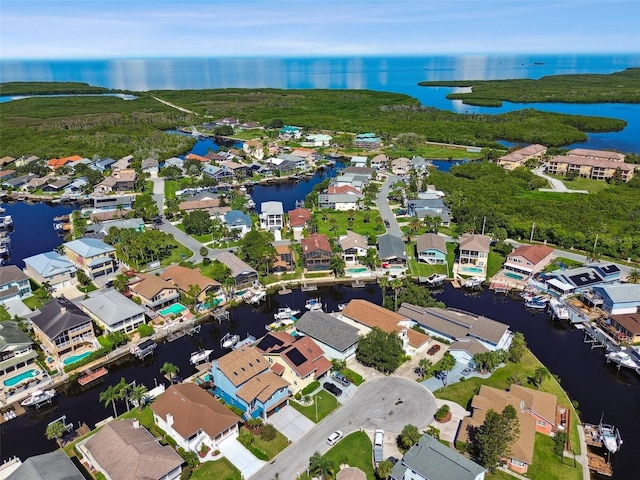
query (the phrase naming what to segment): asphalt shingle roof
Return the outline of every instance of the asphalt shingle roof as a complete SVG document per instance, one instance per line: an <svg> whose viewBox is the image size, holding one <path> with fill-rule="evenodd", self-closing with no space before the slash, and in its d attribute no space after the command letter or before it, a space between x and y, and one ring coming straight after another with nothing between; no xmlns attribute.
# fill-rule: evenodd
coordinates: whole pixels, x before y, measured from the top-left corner
<svg viewBox="0 0 640 480"><path fill-rule="evenodd" d="M88 299L82 301L80 305L90 312L107 325L112 326L122 321L144 313L145 309L129 299L114 289L99 290L92 293Z"/></svg>
<svg viewBox="0 0 640 480"><path fill-rule="evenodd" d="M357 328L347 324L336 318L323 312L314 312L308 311L296 323L296 330L301 333L308 336L341 352L345 351L353 345L357 343L359 338Z"/></svg>

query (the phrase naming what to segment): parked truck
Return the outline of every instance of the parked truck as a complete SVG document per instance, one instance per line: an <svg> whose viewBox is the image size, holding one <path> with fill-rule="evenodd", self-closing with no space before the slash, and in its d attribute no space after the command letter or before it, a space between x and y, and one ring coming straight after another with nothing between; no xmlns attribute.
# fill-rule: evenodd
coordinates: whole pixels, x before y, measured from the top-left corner
<svg viewBox="0 0 640 480"><path fill-rule="evenodd" d="M383 446L384 442L384 430L380 429L376 429L374 434L373 451L373 459L375 465L384 460Z"/></svg>

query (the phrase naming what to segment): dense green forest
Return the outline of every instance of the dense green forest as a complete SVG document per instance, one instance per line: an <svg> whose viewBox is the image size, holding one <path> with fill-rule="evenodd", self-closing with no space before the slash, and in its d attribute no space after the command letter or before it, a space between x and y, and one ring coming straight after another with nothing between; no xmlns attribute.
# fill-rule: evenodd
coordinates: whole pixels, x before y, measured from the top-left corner
<svg viewBox="0 0 640 480"><path fill-rule="evenodd" d="M610 74L577 74L545 76L538 79L518 79L500 80L426 81L418 83L423 86L473 87L470 93L452 93L446 96L450 100L458 99L469 105L497 107L501 106L503 101L520 103L640 103L640 68L633 68Z"/></svg>
<svg viewBox="0 0 640 480"><path fill-rule="evenodd" d="M15 156L34 154L49 158L62 155L81 154L88 157L95 154L116 157L126 154L168 156L183 152L190 139L163 134L163 130L180 125L197 125L209 119L230 116L267 125L275 119L311 129L338 132L375 132L387 141L402 133L414 133L430 141L501 148L497 140L560 146L587 140L586 132L620 131L626 124L623 120L560 114L527 109L498 115L464 115L422 106L414 98L400 94L359 90L220 89L220 90L134 92L139 98L127 101L113 97L66 97L30 98L0 104L0 154ZM153 95L200 114L192 115L176 110L153 99ZM39 84L39 92L46 88Z"/></svg>
<svg viewBox="0 0 640 480"><path fill-rule="evenodd" d="M605 255L624 259L630 257L636 260L640 259L640 178L636 178L627 184L613 185L587 195L536 191L538 179L527 168L520 168L510 172L488 162L473 162L453 167L450 173L433 171L428 180L446 193L459 232L481 231L486 217L485 232L499 236L528 240L533 228L533 240L546 241L565 248L576 248L592 253L598 235L595 255Z"/></svg>
<svg viewBox="0 0 640 480"><path fill-rule="evenodd" d="M109 89L102 87L92 86L87 83L75 82L8 82L0 84L0 95L14 96L25 95L33 95L37 94L42 95L67 94L95 94L110 93Z"/></svg>

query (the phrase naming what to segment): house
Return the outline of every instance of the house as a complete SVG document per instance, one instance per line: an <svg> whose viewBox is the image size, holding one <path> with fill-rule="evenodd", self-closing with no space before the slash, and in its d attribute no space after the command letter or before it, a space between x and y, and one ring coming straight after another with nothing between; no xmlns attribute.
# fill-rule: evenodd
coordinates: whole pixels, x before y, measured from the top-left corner
<svg viewBox="0 0 640 480"><path fill-rule="evenodd" d="M372 169L377 170L385 170L389 162L389 158L384 154L378 154L371 159L370 165Z"/></svg>
<svg viewBox="0 0 640 480"><path fill-rule="evenodd" d="M343 466L341 470L336 473L336 480L366 480L367 476L361 469L357 467Z"/></svg>
<svg viewBox="0 0 640 480"><path fill-rule="evenodd" d="M128 156L123 157L112 164L111 167L112 172L118 172L118 171L130 168L131 162L132 162L134 157L132 155L128 155Z"/></svg>
<svg viewBox="0 0 640 480"><path fill-rule="evenodd" d="M473 357L478 354L483 354L491 351L483 344L474 338L466 337L465 338L459 339L450 344L447 350L455 359L457 363L461 365L473 365Z"/></svg>
<svg viewBox="0 0 640 480"><path fill-rule="evenodd" d="M404 265L407 263L408 259L406 252L404 241L399 237L389 234L385 234L378 237L378 242L377 246L378 250L378 256L381 261L385 263L400 265Z"/></svg>
<svg viewBox="0 0 640 480"><path fill-rule="evenodd" d="M171 157L171 158L165 160L163 166L163 168L177 167L179 169L184 173L185 168L184 165L184 160L180 158L175 157Z"/></svg>
<svg viewBox="0 0 640 480"><path fill-rule="evenodd" d="M230 207L220 207L220 200L217 198L207 198L209 199L193 200L186 200L178 204L178 207L181 212L189 213L200 210L206 211L209 215L211 217L221 214L223 215L231 211Z"/></svg>
<svg viewBox="0 0 640 480"><path fill-rule="evenodd" d="M65 178L60 178L43 186L42 189L43 192L54 193L62 191L70 184L69 180Z"/></svg>
<svg viewBox="0 0 640 480"><path fill-rule="evenodd" d="M82 193L84 189L88 184L86 178L81 177L76 179L67 185L64 190L64 195L72 195Z"/></svg>
<svg viewBox="0 0 640 480"><path fill-rule="evenodd" d="M164 308L178 301L180 296L178 289L174 284L169 282L158 276L150 274L136 273L135 277L132 278L127 285L129 292L140 300L142 305L154 311Z"/></svg>
<svg viewBox="0 0 640 480"><path fill-rule="evenodd" d="M447 247L444 237L438 235L433 233L427 233L416 237L416 256L418 260L430 264L447 264Z"/></svg>
<svg viewBox="0 0 640 480"><path fill-rule="evenodd" d="M237 438L239 430L237 425L242 421L239 417L205 390L194 383L187 382L182 384L172 385L155 399L151 406L155 423L175 441L183 449L197 453L205 446L212 450L219 450L219 442L228 438Z"/></svg>
<svg viewBox="0 0 640 480"><path fill-rule="evenodd" d="M418 199L409 200L407 203L407 214L422 219L426 217L440 217L440 225L449 226L451 219L451 213L449 208L444 203L443 198L439 196L437 192L420 192Z"/></svg>
<svg viewBox="0 0 640 480"><path fill-rule="evenodd" d="M83 270L88 277L92 280L101 276L108 276L115 273L117 269L115 248L107 244L100 240L88 238L81 238L63 244L64 253L73 263L77 268Z"/></svg>
<svg viewBox="0 0 640 480"><path fill-rule="evenodd" d="M173 264L160 274L160 278L169 282L176 286L182 293L190 296L196 293L196 299L197 303L202 303L207 301L207 297L216 296L221 293L221 284L217 281L202 274L198 268L191 269L177 264Z"/></svg>
<svg viewBox="0 0 640 480"><path fill-rule="evenodd" d="M478 394L474 396L471 403L472 413L470 417L465 417L462 422L458 431L457 441L468 442L471 432L483 424L487 413L490 409L500 413L509 404L516 409L519 422L519 436L511 446L507 462L508 468L520 474L526 473L529 466L533 463L535 438L535 432L551 436L560 428L567 428L564 424L556 425L556 419L561 417L562 407L558 406L556 396L551 394L512 384L508 392L481 384Z"/></svg>
<svg viewBox="0 0 640 480"><path fill-rule="evenodd" d="M397 314L415 322L431 336L443 337L451 341L474 339L478 341L488 349L492 351L500 349L507 350L511 342L512 334L507 325L485 317L468 313L433 307L422 307L403 302Z"/></svg>
<svg viewBox="0 0 640 480"><path fill-rule="evenodd" d="M356 167L367 167L368 158L365 156L352 156L350 160L350 164Z"/></svg>
<svg viewBox="0 0 640 480"><path fill-rule="evenodd" d="M607 180L618 174L622 181L628 182L633 178L637 165L614 160L608 160L578 156L568 156L557 156L547 161L547 172L552 174L563 175L574 173L580 177L596 180Z"/></svg>
<svg viewBox="0 0 640 480"><path fill-rule="evenodd" d="M249 171L249 166L241 163L235 162L230 160L226 160L219 163L221 168L228 171L232 173L235 178L239 178L243 177L247 175Z"/></svg>
<svg viewBox="0 0 640 480"><path fill-rule="evenodd" d="M137 217L139 218L132 218L109 220L103 222L87 225L84 235L85 238L96 238L102 240L108 235L111 228L116 228L120 230L130 229L139 232L144 232L146 228L143 218Z"/></svg>
<svg viewBox="0 0 640 480"><path fill-rule="evenodd" d="M148 173L152 175L156 175L159 170L159 163L157 159L150 157L142 160L141 164L141 168L144 173Z"/></svg>
<svg viewBox="0 0 640 480"><path fill-rule="evenodd" d="M271 231L283 229L284 225L284 214L282 202L272 201L261 203L261 215L260 213L261 228Z"/></svg>
<svg viewBox="0 0 640 480"><path fill-rule="evenodd" d="M607 330L615 336L618 341L634 344L640 343L640 313L636 313L618 314L610 315L606 321L607 325Z"/></svg>
<svg viewBox="0 0 640 480"><path fill-rule="evenodd" d="M354 141L354 147L357 148L367 150L374 150L379 149L382 145L381 139L377 137L374 133L364 133L357 135Z"/></svg>
<svg viewBox="0 0 640 480"><path fill-rule="evenodd" d="M436 438L425 434L405 454L403 458L394 465L389 478L393 480L485 480L485 468L477 464L455 450L441 443Z"/></svg>
<svg viewBox="0 0 640 480"><path fill-rule="evenodd" d="M16 160L15 163L16 167L23 167L40 160L41 159L37 156L33 155L26 155L28 156L23 156Z"/></svg>
<svg viewBox="0 0 640 480"><path fill-rule="evenodd" d="M533 159L543 159L547 151L547 147L537 144L533 144L513 151L498 158L497 164L507 170L513 170L516 168L525 166L527 161Z"/></svg>
<svg viewBox="0 0 640 480"><path fill-rule="evenodd" d="M252 224L251 217L243 212L239 210L232 210L224 214L224 221L232 235L234 235L240 238L244 237L250 230L251 232Z"/></svg>
<svg viewBox="0 0 640 480"><path fill-rule="evenodd" d="M324 356L324 352L314 341L310 336L294 337L286 332L270 332L256 344L255 348L262 352L263 356L269 363L273 371L289 383L289 390L293 395L311 383L324 377L332 368L332 363Z"/></svg>
<svg viewBox="0 0 640 480"><path fill-rule="evenodd" d="M235 287L238 288L250 287L258 283L258 272L251 267L232 253L228 252L219 252L214 258L216 259L231 269L231 275L235 282Z"/></svg>
<svg viewBox="0 0 640 480"><path fill-rule="evenodd" d="M209 164L207 164L202 167L202 173L207 176L217 181L224 182L233 179L233 173L229 170L216 166Z"/></svg>
<svg viewBox="0 0 640 480"><path fill-rule="evenodd" d="M249 156L258 160L263 160L264 156L264 150L262 142L254 140L250 141L243 141L243 151Z"/></svg>
<svg viewBox="0 0 640 480"><path fill-rule="evenodd" d="M295 270L295 264L294 255L292 251L288 245L276 245L275 248L277 256L272 269L275 272L282 273Z"/></svg>
<svg viewBox="0 0 640 480"><path fill-rule="evenodd" d="M535 244L533 245L521 245L508 254L503 267L505 270L514 272L528 276L532 276L541 271L550 263L553 256L553 249L547 245Z"/></svg>
<svg viewBox="0 0 640 480"><path fill-rule="evenodd" d="M308 163L314 163L317 158L318 158L318 154L316 150L308 148L299 147L294 149L291 153L291 155L302 158L304 160L304 164L301 164L300 168L304 168Z"/></svg>
<svg viewBox="0 0 640 480"><path fill-rule="evenodd" d="M20 175L22 176L12 178L3 182L2 185L13 189L21 188L33 179L38 177L33 174L28 174L26 175Z"/></svg>
<svg viewBox="0 0 640 480"><path fill-rule="evenodd" d="M78 306L92 318L101 328L105 334L119 332L127 334L136 331L139 326L145 323L145 308L132 301L114 289L110 288L95 291L90 293L87 298L81 301Z"/></svg>
<svg viewBox="0 0 640 480"><path fill-rule="evenodd" d="M346 361L354 357L359 339L358 329L344 322L337 318L322 311L306 311L296 323L296 331L300 334L310 337L322 350L327 358L332 359L337 359Z"/></svg>
<svg viewBox="0 0 640 480"><path fill-rule="evenodd" d="M432 166L432 162L420 156L413 156L410 161L410 169L423 174L426 173L428 174L428 167Z"/></svg>
<svg viewBox="0 0 640 480"><path fill-rule="evenodd" d="M587 292L597 286L620 283L620 269L614 263L600 263L598 264L592 264L579 267L553 271L545 281L548 288L562 295L570 293L578 293ZM591 302L593 306L599 306L602 302L600 297L599 302L595 303ZM594 298L590 300L598 300Z"/></svg>
<svg viewBox="0 0 640 480"><path fill-rule="evenodd" d="M84 347L92 347L96 345L96 340L93 325L91 318L78 307L64 297L60 297L47 302L39 309L39 313L31 317L31 321L36 338L42 345L45 352L52 356L61 356Z"/></svg>
<svg viewBox="0 0 640 480"><path fill-rule="evenodd" d="M26 298L31 296L32 294L29 278L24 272L14 265L10 265L8 266L0 267L0 306L11 300Z"/></svg>
<svg viewBox="0 0 640 480"><path fill-rule="evenodd" d="M302 135L302 130L300 127L285 125L280 129L279 134L279 138L286 140L293 139L300 139Z"/></svg>
<svg viewBox="0 0 640 480"><path fill-rule="evenodd" d="M10 156L7 156L0 158L0 168L3 168L9 164L16 161L16 158Z"/></svg>
<svg viewBox="0 0 640 480"><path fill-rule="evenodd" d="M411 163L409 159L405 157L401 157L391 161L391 170L394 175L404 176L404 175L408 174L411 168Z"/></svg>
<svg viewBox="0 0 640 480"><path fill-rule="evenodd" d="M84 460L107 479L130 480L176 480L180 479L184 459L169 445L163 445L136 419L111 420L94 434L87 439L80 442L76 448L82 453Z"/></svg>
<svg viewBox="0 0 640 480"><path fill-rule="evenodd" d="M24 273L40 285L48 283L50 287L55 288L59 286L63 287L76 284L77 282L76 274L77 268L69 258L53 251L43 253L23 259L25 264Z"/></svg>
<svg viewBox="0 0 640 480"><path fill-rule="evenodd" d="M111 168L112 165L116 162L114 159L110 158L106 158L104 159L100 159L95 161L87 166L93 170L94 170L98 171L102 173Z"/></svg>
<svg viewBox="0 0 640 480"><path fill-rule="evenodd" d="M329 146L333 137L329 135L323 134L310 134L305 136L304 142L305 146L314 146L316 147Z"/></svg>
<svg viewBox="0 0 640 480"><path fill-rule="evenodd" d="M21 190L26 191L31 191L38 190L49 182L53 177L47 176L45 177L34 177L30 179L27 183L21 187Z"/></svg>
<svg viewBox="0 0 640 480"><path fill-rule="evenodd" d="M59 449L52 452L34 456L27 458L24 462L20 462L15 470L2 478L8 480L84 480L85 476L81 473L73 462L63 450Z"/></svg>
<svg viewBox="0 0 640 480"><path fill-rule="evenodd" d="M38 358L38 354L33 348L34 343L28 335L21 328L16 321L8 320L0 322L0 382L5 375L35 363L35 359Z"/></svg>
<svg viewBox="0 0 640 480"><path fill-rule="evenodd" d="M598 150L577 148L577 149L568 150L567 155L570 156L579 157L591 159L611 161L618 162L625 162L625 155L617 152Z"/></svg>
<svg viewBox="0 0 640 480"><path fill-rule="evenodd" d="M134 197L130 195L121 195L103 196L97 195L93 197L93 207L94 211L113 210L119 210L117 209L127 210L131 209Z"/></svg>
<svg viewBox="0 0 640 480"><path fill-rule="evenodd" d="M185 156L185 160L195 160L205 164L209 163L210 159L208 157L199 155L192 153L189 154Z"/></svg>
<svg viewBox="0 0 640 480"><path fill-rule="evenodd" d="M311 218L311 212L307 209L299 207L295 209L288 212L289 224L293 231L295 240L301 240L303 231L306 228L308 223Z"/></svg>
<svg viewBox="0 0 640 480"><path fill-rule="evenodd" d="M362 194L346 193L348 194L318 194L318 209L331 209L339 211L346 211L358 209L360 203L364 197Z"/></svg>
<svg viewBox="0 0 640 480"><path fill-rule="evenodd" d="M269 416L288 404L289 390L289 383L272 371L269 363L257 349L244 346L212 361L212 375L215 388L215 393L227 403L243 410L248 418L262 418L266 420Z"/></svg>
<svg viewBox="0 0 640 480"><path fill-rule="evenodd" d="M94 193L101 194L115 192L135 191L135 185L137 174L134 169L124 169L113 173L113 174L94 186Z"/></svg>
<svg viewBox="0 0 640 480"><path fill-rule="evenodd" d="M458 263L462 266L467 265L476 267L480 267L484 270L487 264L491 240L488 236L477 234L464 234L460 236L459 245L459 254ZM461 267L461 272L467 274L476 272L473 269L468 271Z"/></svg>
<svg viewBox="0 0 640 480"><path fill-rule="evenodd" d="M76 155L60 158L54 158L47 161L47 164L50 169L55 170L68 164L72 162L81 161L83 157Z"/></svg>
<svg viewBox="0 0 640 480"><path fill-rule="evenodd" d="M363 335L369 332L372 328L377 328L388 333L396 332L403 342L403 349L407 354L412 355L423 350L428 344L431 337L421 332L411 328L415 323L409 318L401 314L393 312L373 303L360 299L354 299L343 309L341 315L348 320L356 322L360 334Z"/></svg>
<svg viewBox="0 0 640 480"><path fill-rule="evenodd" d="M346 235L340 236L338 242L342 250L342 255L346 264L354 264L358 263L359 257L365 257L369 248L366 237L357 233L347 230Z"/></svg>
<svg viewBox="0 0 640 480"><path fill-rule="evenodd" d="M347 194L360 195L363 193L355 187L351 185L332 185L330 184L327 189L327 194L332 195Z"/></svg>
<svg viewBox="0 0 640 480"><path fill-rule="evenodd" d="M595 286L592 289L593 294L602 299L602 303L600 307L603 311L610 315L633 314L640 313L640 284L622 284Z"/></svg>
<svg viewBox="0 0 640 480"><path fill-rule="evenodd" d="M309 271L320 270L327 270L331 269L331 260L333 255L330 243L326 235L314 233L307 238L301 239L302 253L304 264L304 268Z"/></svg>

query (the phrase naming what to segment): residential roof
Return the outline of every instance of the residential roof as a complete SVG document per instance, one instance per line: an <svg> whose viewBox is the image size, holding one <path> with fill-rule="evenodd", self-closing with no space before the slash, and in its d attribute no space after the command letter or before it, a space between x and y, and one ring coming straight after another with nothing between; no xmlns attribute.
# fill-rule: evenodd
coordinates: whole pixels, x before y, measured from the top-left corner
<svg viewBox="0 0 640 480"><path fill-rule="evenodd" d="M129 289L135 293L149 299L151 299L164 289L177 289L173 284L156 275L137 273L136 278L134 277L129 284Z"/></svg>
<svg viewBox="0 0 640 480"><path fill-rule="evenodd" d="M392 167L401 166L407 167L410 163L410 161L408 158L404 157L398 157L400 158L393 159L391 162Z"/></svg>
<svg viewBox="0 0 640 480"><path fill-rule="evenodd" d="M340 173L343 174L348 174L350 173L364 175L368 177L369 178L375 173L375 169L367 167L366 167L349 166L343 169L342 169Z"/></svg>
<svg viewBox="0 0 640 480"><path fill-rule="evenodd" d="M351 185L343 185L337 186L333 185L329 185L327 189L327 195L332 195L332 199L334 195L357 195L356 198L360 198L362 195L361 191L355 187Z"/></svg>
<svg viewBox="0 0 640 480"><path fill-rule="evenodd" d="M389 158L384 154L378 154L371 159L371 165L383 163L385 163L389 161Z"/></svg>
<svg viewBox="0 0 640 480"><path fill-rule="evenodd" d="M4 350L8 346L13 345L32 344L33 342L30 338L20 327L16 321L7 320L0 323L0 352Z"/></svg>
<svg viewBox="0 0 640 480"><path fill-rule="evenodd" d="M349 230L347 230L346 234L347 235L339 238L339 243L343 251L348 249L357 247L365 249L365 250L369 248L367 239L364 236Z"/></svg>
<svg viewBox="0 0 640 480"><path fill-rule="evenodd" d="M263 214L274 215L284 215L283 206L282 202L274 201L270 201L266 202L261 202L261 211Z"/></svg>
<svg viewBox="0 0 640 480"><path fill-rule="evenodd" d="M289 219L289 223L291 227L305 227L306 223L311 217L311 213L308 209L300 208L295 209L288 212Z"/></svg>
<svg viewBox="0 0 640 480"><path fill-rule="evenodd" d="M157 439L141 426L134 426L134 420L126 419L124 420L114 420L106 424L83 445L101 467L107 472L110 478L121 480L145 480L160 479L175 469L181 466L184 461L171 446L161 446Z"/></svg>
<svg viewBox="0 0 640 480"><path fill-rule="evenodd" d="M488 236L477 234L463 234L460 238L460 249L463 250L482 252L488 253L490 250L490 244L491 240Z"/></svg>
<svg viewBox="0 0 640 480"><path fill-rule="evenodd" d="M9 156L5 156L1 158L0 159L0 166L3 166L15 161L16 159L16 158Z"/></svg>
<svg viewBox="0 0 640 480"><path fill-rule="evenodd" d="M532 144L509 153L503 156L499 157L500 161L516 162L520 162L529 158L536 155L540 155L545 153L547 149L545 146L537 144Z"/></svg>
<svg viewBox="0 0 640 480"><path fill-rule="evenodd" d="M536 245L521 245L508 254L506 258L512 257L521 256L533 264L537 264L548 256L553 253L553 249L546 245L534 244Z"/></svg>
<svg viewBox="0 0 640 480"><path fill-rule="evenodd" d="M220 206L220 200L216 198L215 199L199 200L184 201L179 203L178 207L180 211L189 210L194 210L214 208Z"/></svg>
<svg viewBox="0 0 640 480"><path fill-rule="evenodd" d="M269 368L269 364L263 357L259 350L247 347L241 347L225 355L217 360L218 368L237 388L251 378L261 373Z"/></svg>
<svg viewBox="0 0 640 480"><path fill-rule="evenodd" d="M332 348L340 352L344 352L359 341L358 329L324 312L309 311L304 313L300 319L296 322L296 330L304 335L307 335L315 340Z"/></svg>
<svg viewBox="0 0 640 480"><path fill-rule="evenodd" d="M204 431L213 439L242 420L239 417L217 400L209 393L194 383L187 382L170 386L165 392L158 396L151 405L151 409L164 420L170 413L174 420L172 427L185 439L189 438L200 430Z"/></svg>
<svg viewBox="0 0 640 480"><path fill-rule="evenodd" d="M202 274L198 268L193 269L174 264L159 275L161 279L174 283L181 291L188 292L191 285L197 286L201 292L210 287L217 287L221 285L219 282Z"/></svg>
<svg viewBox="0 0 640 480"><path fill-rule="evenodd" d="M556 156L549 162L575 165L579 165L615 169L619 169L623 171L634 171L637 167L637 165L632 164L619 161L602 159L600 158L594 158L579 156Z"/></svg>
<svg viewBox="0 0 640 480"><path fill-rule="evenodd" d="M250 379L241 387L236 392L237 396L246 402L250 403L257 399L259 401L263 403L267 402L277 391L288 387L289 383L273 371L268 371L253 377Z"/></svg>
<svg viewBox="0 0 640 480"><path fill-rule="evenodd" d="M132 301L114 289L101 289L91 293L88 299L82 301L79 305L86 311L92 314L105 324L111 326L115 325L119 322L145 313L145 309L141 306Z"/></svg>
<svg viewBox="0 0 640 480"><path fill-rule="evenodd" d="M83 159L84 158L78 155L74 155L67 157L50 159L47 163L51 168L56 169L68 163L78 161Z"/></svg>
<svg viewBox="0 0 640 480"><path fill-rule="evenodd" d="M631 314L623 314L611 315L612 320L620 325L632 334L635 335L640 335L640 313L633 313Z"/></svg>
<svg viewBox="0 0 640 480"><path fill-rule="evenodd" d="M567 151L567 155L572 156L578 156L598 158L605 158L613 160L620 162L624 161L625 155L617 152L587 149L578 148Z"/></svg>
<svg viewBox="0 0 640 480"><path fill-rule="evenodd" d="M186 155L185 159L188 160L196 160L204 163L208 163L210 159L206 157L191 153L187 155Z"/></svg>
<svg viewBox="0 0 640 480"><path fill-rule="evenodd" d="M142 169L151 168L157 168L159 163L157 159L151 157L141 161L141 167Z"/></svg>
<svg viewBox="0 0 640 480"><path fill-rule="evenodd" d="M0 286L6 285L12 283L30 279L27 275L15 265L10 265L8 266L0 267Z"/></svg>
<svg viewBox="0 0 640 480"><path fill-rule="evenodd" d="M640 284L630 284L623 284L605 285L593 287L593 290L600 292L610 299L614 303L640 302Z"/></svg>
<svg viewBox="0 0 640 480"><path fill-rule="evenodd" d="M389 234L385 234L378 237L378 255L381 260L386 260L398 258L407 260L407 256L404 241L399 237Z"/></svg>
<svg viewBox="0 0 640 480"><path fill-rule="evenodd" d="M107 254L115 251L115 248L98 239L86 238L80 238L63 244L63 246L69 249L84 258Z"/></svg>
<svg viewBox="0 0 640 480"><path fill-rule="evenodd" d="M434 233L427 233L422 235L421 235L416 238L416 244L417 252L422 252L428 250L436 250L445 254L447 253L446 241L445 241L444 237L438 235Z"/></svg>
<svg viewBox="0 0 640 480"><path fill-rule="evenodd" d="M303 255L313 251L320 250L328 252L332 252L331 246L327 236L323 234L313 234L308 237L301 239L300 242L302 246Z"/></svg>
<svg viewBox="0 0 640 480"><path fill-rule="evenodd" d="M299 377L303 378L314 372L314 378L318 378L327 372L332 368L332 363L325 357L322 349L315 343L311 337L306 336L299 338L280 354L282 359L296 372Z"/></svg>
<svg viewBox="0 0 640 480"><path fill-rule="evenodd" d="M47 302L38 310L41 312L33 316L31 320L48 338L52 339L61 333L72 328L91 322L91 318L66 298L60 297Z"/></svg>
<svg viewBox="0 0 640 480"><path fill-rule="evenodd" d="M78 469L70 458L60 449L52 452L34 456L28 458L15 470L5 479L9 480L84 480L85 478Z"/></svg>
<svg viewBox="0 0 640 480"><path fill-rule="evenodd" d="M340 470L336 475L336 480L366 480L367 478L366 474L362 470L357 467L345 467Z"/></svg>
<svg viewBox="0 0 640 480"><path fill-rule="evenodd" d="M466 338L454 342L449 346L448 351L455 351L457 350L466 352L472 357L477 354L489 352L489 349L488 349L478 341L472 338Z"/></svg>
<svg viewBox="0 0 640 480"><path fill-rule="evenodd" d="M360 194L347 193L341 194L333 194L328 193L318 195L323 198L323 203L329 203L327 202L338 204L352 203L355 204L363 196Z"/></svg>
<svg viewBox="0 0 640 480"><path fill-rule="evenodd" d="M229 252L221 252L213 257L231 269L232 275L234 278L241 274L252 273L257 273L255 270L235 255Z"/></svg>

